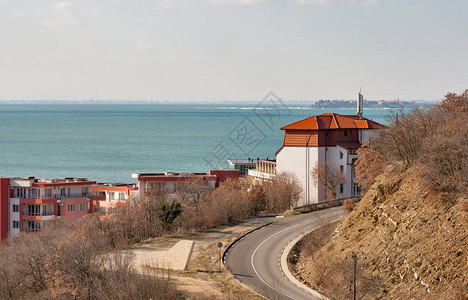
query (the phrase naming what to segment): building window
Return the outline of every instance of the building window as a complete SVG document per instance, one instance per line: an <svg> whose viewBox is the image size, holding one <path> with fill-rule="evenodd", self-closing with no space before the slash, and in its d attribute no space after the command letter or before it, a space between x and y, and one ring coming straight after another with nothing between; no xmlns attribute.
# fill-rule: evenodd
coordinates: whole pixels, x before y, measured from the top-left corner
<svg viewBox="0 0 468 300"><path fill-rule="evenodd" d="M340 165L340 171L343 172L344 170L344 166L342 165Z"/></svg>
<svg viewBox="0 0 468 300"><path fill-rule="evenodd" d="M344 188L343 184L340 184L340 193L342 194L344 192Z"/></svg>
<svg viewBox="0 0 468 300"><path fill-rule="evenodd" d="M19 205L13 204L13 212L19 212Z"/></svg>
<svg viewBox="0 0 468 300"><path fill-rule="evenodd" d="M13 228L18 229L19 227L19 221L13 221Z"/></svg>
<svg viewBox="0 0 468 300"><path fill-rule="evenodd" d="M89 187L87 185L86 187L82 187L82 195L84 196L88 195L89 191Z"/></svg>
<svg viewBox="0 0 468 300"><path fill-rule="evenodd" d="M68 212L74 212L75 210L75 208L74 204L69 204L68 207Z"/></svg>
<svg viewBox="0 0 468 300"><path fill-rule="evenodd" d="M343 154L340 150L340 159L343 159Z"/></svg>
<svg viewBox="0 0 468 300"><path fill-rule="evenodd" d="M52 195L52 189L50 188L46 188L45 191L45 196L47 197L51 197Z"/></svg>
<svg viewBox="0 0 468 300"><path fill-rule="evenodd" d="M41 227L41 222L32 221L28 221L28 225L26 229L26 231L35 232L40 231Z"/></svg>
<svg viewBox="0 0 468 300"><path fill-rule="evenodd" d="M344 130L344 136L348 136L348 134L347 130Z"/></svg>
<svg viewBox="0 0 468 300"><path fill-rule="evenodd" d="M79 205L79 211L84 211L84 205L85 204L81 203Z"/></svg>
<svg viewBox="0 0 468 300"><path fill-rule="evenodd" d="M152 182L150 185L150 187L151 189L162 190L166 189L166 182Z"/></svg>

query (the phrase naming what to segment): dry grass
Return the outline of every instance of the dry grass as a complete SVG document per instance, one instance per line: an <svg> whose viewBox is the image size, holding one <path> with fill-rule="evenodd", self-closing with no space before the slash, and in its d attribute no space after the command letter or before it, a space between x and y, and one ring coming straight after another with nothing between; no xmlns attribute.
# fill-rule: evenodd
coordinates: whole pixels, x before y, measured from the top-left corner
<svg viewBox="0 0 468 300"><path fill-rule="evenodd" d="M170 271L171 280L175 282L176 288L183 293L189 299L263 299L247 287L239 283L220 263L220 253L222 254L227 246L237 238L249 231L267 222L266 219L253 219L234 226L222 226L193 234L175 234L159 238L150 239L135 245L131 248L137 249L154 250L166 250L179 241L183 239L195 240L195 248L187 271ZM220 252L216 244L221 241L223 245Z"/></svg>

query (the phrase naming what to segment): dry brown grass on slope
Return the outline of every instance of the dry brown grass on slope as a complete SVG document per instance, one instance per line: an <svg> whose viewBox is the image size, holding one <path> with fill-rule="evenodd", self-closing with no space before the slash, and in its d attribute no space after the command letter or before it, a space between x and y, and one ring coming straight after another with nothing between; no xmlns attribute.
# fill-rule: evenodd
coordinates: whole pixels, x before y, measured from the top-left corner
<svg viewBox="0 0 468 300"><path fill-rule="evenodd" d="M462 299L468 289L468 248L467 244L468 214L462 207L466 199L456 198L456 205L450 206L425 190L418 175L418 170L414 168L397 175L380 177L356 208L338 227L331 241L320 250L315 259L309 258L306 280L313 285L319 285L318 290L327 290L338 299L347 298L344 292L349 291L350 276L349 272L351 260L344 257L352 251L358 252L362 258L367 257L362 262L361 278L368 278L358 284L358 292L363 290L365 285L368 290L366 294L360 294L360 298L405 299Z"/></svg>

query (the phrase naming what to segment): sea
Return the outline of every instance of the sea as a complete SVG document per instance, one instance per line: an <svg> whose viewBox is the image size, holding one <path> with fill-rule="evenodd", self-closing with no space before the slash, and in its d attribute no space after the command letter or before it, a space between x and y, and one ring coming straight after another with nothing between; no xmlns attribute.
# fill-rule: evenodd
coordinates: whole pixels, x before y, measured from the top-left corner
<svg viewBox="0 0 468 300"><path fill-rule="evenodd" d="M355 114L355 109L312 109L310 105L290 105L282 103L263 103L242 104L163 104L159 103L145 104L115 104L0 104L0 177L23 177L34 176L38 178L82 177L100 182L131 183L135 181L131 173L153 173L170 171L179 172L205 172L227 166L227 159L274 158L276 151L282 146L283 134L281 127L311 116L328 112L343 114ZM364 109L364 117L386 124L389 110L379 109Z"/></svg>

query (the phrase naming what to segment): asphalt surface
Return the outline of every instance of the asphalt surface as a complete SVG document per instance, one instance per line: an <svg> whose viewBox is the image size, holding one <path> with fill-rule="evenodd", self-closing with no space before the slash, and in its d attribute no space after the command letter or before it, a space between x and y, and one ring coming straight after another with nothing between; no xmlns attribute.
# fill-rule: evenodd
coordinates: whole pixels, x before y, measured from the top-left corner
<svg viewBox="0 0 468 300"><path fill-rule="evenodd" d="M244 237L233 246L226 255L225 260L226 267L234 276L237 280L250 287L260 294L270 299L320 299L295 284L288 279L281 268L280 259L284 249L288 244L303 233L326 223L339 219L345 215L341 207L337 207L329 209L307 214L290 217L275 219L272 224L262 228Z"/></svg>

